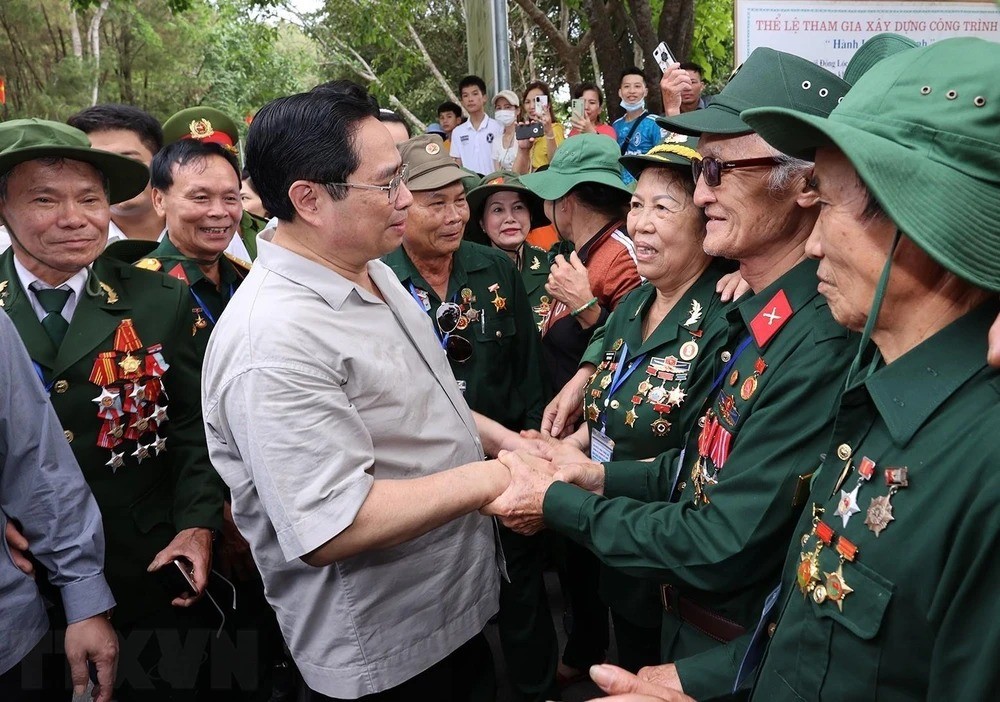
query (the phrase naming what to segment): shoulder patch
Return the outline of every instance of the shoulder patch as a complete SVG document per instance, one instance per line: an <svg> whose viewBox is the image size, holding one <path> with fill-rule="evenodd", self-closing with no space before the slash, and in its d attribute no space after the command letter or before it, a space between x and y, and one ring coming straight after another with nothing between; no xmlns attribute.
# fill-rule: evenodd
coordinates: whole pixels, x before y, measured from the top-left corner
<svg viewBox="0 0 1000 702"><path fill-rule="evenodd" d="M160 261L154 258L144 258L133 264L138 268L154 271L162 271L162 265Z"/></svg>

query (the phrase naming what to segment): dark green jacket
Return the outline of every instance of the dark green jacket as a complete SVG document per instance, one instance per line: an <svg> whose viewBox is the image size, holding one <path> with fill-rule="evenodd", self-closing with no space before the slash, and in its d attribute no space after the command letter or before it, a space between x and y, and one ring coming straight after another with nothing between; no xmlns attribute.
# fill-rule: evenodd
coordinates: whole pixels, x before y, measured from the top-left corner
<svg viewBox="0 0 1000 702"><path fill-rule="evenodd" d="M610 315L599 336L602 341L597 369L585 391L585 414L591 435L601 429L614 443L614 458L619 461L652 458L667 450L681 446L689 428L695 424L700 406L699 398L706 395L715 376L716 361L726 341L727 325L723 314L724 306L714 288L724 271L712 264L692 285L646 340L642 340L643 322L657 293L651 283L645 283L625 297ZM661 615L659 586L655 581L635 578L607 566L602 566L600 589L602 597L615 611L636 626L659 628ZM688 361L677 361L683 368L670 373L661 369L668 357L680 358L685 344L694 341L699 353ZM622 372L617 390L612 383L618 368L624 361L626 369L631 364L638 364L631 373Z"/></svg>
<svg viewBox="0 0 1000 702"><path fill-rule="evenodd" d="M461 304L466 312L474 311L466 328L451 332L469 339L473 347L471 358L463 363L451 361L451 367L458 381L465 384L464 396L471 409L514 430L539 427L547 396L543 377L540 339L521 278L511 261L502 251L463 241L454 256L446 300ZM385 263L391 267L402 284L414 298L414 304L424 307L439 336L441 332L435 319L442 301L416 270L404 248L400 248L384 257Z"/></svg>
<svg viewBox="0 0 1000 702"><path fill-rule="evenodd" d="M209 462L200 403L200 360L192 337L193 321L187 287L166 275L140 270L103 255L94 262L87 290L78 304L64 342L57 351L38 320L14 269L12 249L0 255L0 283L6 283L0 298L50 392L51 400L102 514L106 538L106 576L118 603L114 621L124 624L149 611L169 606L170 598L145 570L156 554L180 531L192 527L221 528L223 484ZM152 412L158 405L166 409L166 420L150 423L137 440L124 435L115 450L98 446L99 433L107 420L98 417L97 399L102 393L102 386L91 381L99 353L111 352L110 365L120 371L124 353L115 352L115 340L124 320L131 320L141 346L129 355L143 364L139 382L148 382L163 365L161 396L143 407L143 412ZM135 453L140 443L151 446L156 437L167 440L158 455L154 447L140 463ZM105 384L128 394L125 379ZM111 464L113 454L120 454L122 464L116 468ZM126 426L139 418L135 411L126 415ZM153 354L161 353L162 363Z"/></svg>
<svg viewBox="0 0 1000 702"><path fill-rule="evenodd" d="M768 288L730 308L726 314L729 325L726 361L749 336L751 340L732 365L716 376L720 385L711 393L699 412L703 419L708 409L717 414L721 402L728 410L724 426L732 436L731 451L717 476L711 458L705 466L716 482L705 489L708 502L696 498L690 477L698 459L699 428L692 429L683 454L678 503L669 504L678 450L667 451L652 462L629 461L608 463L604 498L558 482L545 494L545 523L592 549L606 563L630 573L671 583L679 595L746 628L754 627L762 601L777 583L784 551L805 500L806 476L814 472L828 437L835 402L858 340L834 322L824 299L816 291L816 261L806 261L796 266ZM662 658L668 662L718 646L718 642L672 613L664 616ZM781 312L778 333L760 345L749 334L776 311L779 290L786 296L792 313ZM749 377L755 376L756 387L746 400L739 393ZM755 375L759 359L767 368Z"/></svg>
<svg viewBox="0 0 1000 702"><path fill-rule="evenodd" d="M997 438L1000 434L1000 372L985 364L987 332L1000 307L994 300L966 315L843 394L823 468L814 482L809 504L824 510L821 519L834 533L818 554L818 578L807 595L800 590L796 577L804 558L818 549L809 509L797 524L783 571L784 606L754 689L754 700L996 700L999 689L1000 600L995 596L1000 570L996 547L1000 540L1000 473L997 469ZM892 519L876 537L869 509L889 495L885 469L907 467L907 484L890 497ZM850 591L838 604L827 598L829 574L839 574ZM836 514L839 501L857 487L855 501L860 511L845 518ZM854 559L841 562L838 550L842 537L858 549ZM865 482L858 469L865 457L875 462L875 474ZM852 468L841 484L840 479L847 462Z"/></svg>

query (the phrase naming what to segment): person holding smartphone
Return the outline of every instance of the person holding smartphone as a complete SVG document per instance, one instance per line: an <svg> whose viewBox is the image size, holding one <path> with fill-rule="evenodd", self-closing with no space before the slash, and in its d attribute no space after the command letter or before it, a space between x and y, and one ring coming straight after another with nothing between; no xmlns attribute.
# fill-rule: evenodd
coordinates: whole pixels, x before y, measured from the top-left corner
<svg viewBox="0 0 1000 702"><path fill-rule="evenodd" d="M567 136L571 137L583 133L593 133L602 134L611 138L616 139L615 130L601 119L603 108L604 96L599 86L594 83L585 81L574 85L571 94L573 101L570 116L571 128ZM578 104L582 107L582 111L575 109Z"/></svg>
<svg viewBox="0 0 1000 702"><path fill-rule="evenodd" d="M533 172L548 165L565 136L563 126L556 119L551 103L551 95L549 87L544 82L536 81L528 84L524 93L522 102L527 122L537 122L542 125L543 133L541 137L518 140L519 149L513 170L519 174Z"/></svg>

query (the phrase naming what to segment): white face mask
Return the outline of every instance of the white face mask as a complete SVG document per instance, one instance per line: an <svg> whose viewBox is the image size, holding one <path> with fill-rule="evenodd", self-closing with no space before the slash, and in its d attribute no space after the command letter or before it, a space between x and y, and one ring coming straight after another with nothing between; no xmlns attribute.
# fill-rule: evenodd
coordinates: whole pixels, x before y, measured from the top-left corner
<svg viewBox="0 0 1000 702"><path fill-rule="evenodd" d="M628 102L623 99L620 103L621 107L628 112L634 112L642 110L645 108L645 99L642 99L636 102L632 103Z"/></svg>
<svg viewBox="0 0 1000 702"><path fill-rule="evenodd" d="M506 126L514 123L516 119L516 112L513 110L496 110L494 117L501 125Z"/></svg>

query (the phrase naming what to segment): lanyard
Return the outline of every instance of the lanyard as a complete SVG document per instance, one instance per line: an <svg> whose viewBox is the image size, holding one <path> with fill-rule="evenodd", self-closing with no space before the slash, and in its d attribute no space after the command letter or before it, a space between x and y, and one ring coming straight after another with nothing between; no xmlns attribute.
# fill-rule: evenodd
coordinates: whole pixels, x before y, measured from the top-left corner
<svg viewBox="0 0 1000 702"><path fill-rule="evenodd" d="M216 324L216 320L201 297L195 291L193 286L189 286L189 289L192 296L201 308L203 314L207 317L214 327ZM229 288L229 299L231 299L234 293L235 286L232 283Z"/></svg>
<svg viewBox="0 0 1000 702"><path fill-rule="evenodd" d="M424 308L424 301L420 298L414 285L411 281L408 285L411 296L416 302L419 308L423 311L430 317L431 315L431 310L429 306L429 297L428 300L428 307ZM443 348L450 334L441 332L439 325L436 322L436 320L432 320L435 333L438 336ZM457 304L458 292L456 291L451 298L450 302Z"/></svg>
<svg viewBox="0 0 1000 702"><path fill-rule="evenodd" d="M32 361L32 364L37 375L41 383L47 394L50 393L54 384L54 381L45 382L43 370L38 362Z"/></svg>
<svg viewBox="0 0 1000 702"><path fill-rule="evenodd" d="M748 335L741 343L726 364L705 397L711 397L714 392L719 388L723 380L728 374L730 370L740 356L752 340L752 336Z"/></svg>
<svg viewBox="0 0 1000 702"><path fill-rule="evenodd" d="M627 368L624 368L625 364L624 362L627 357L628 347L627 343L623 343L611 384L608 389L606 398L610 399L613 395L625 382L632 373L643 364L646 354L643 354L629 363ZM606 412L602 412L602 425L606 426L604 419Z"/></svg>

